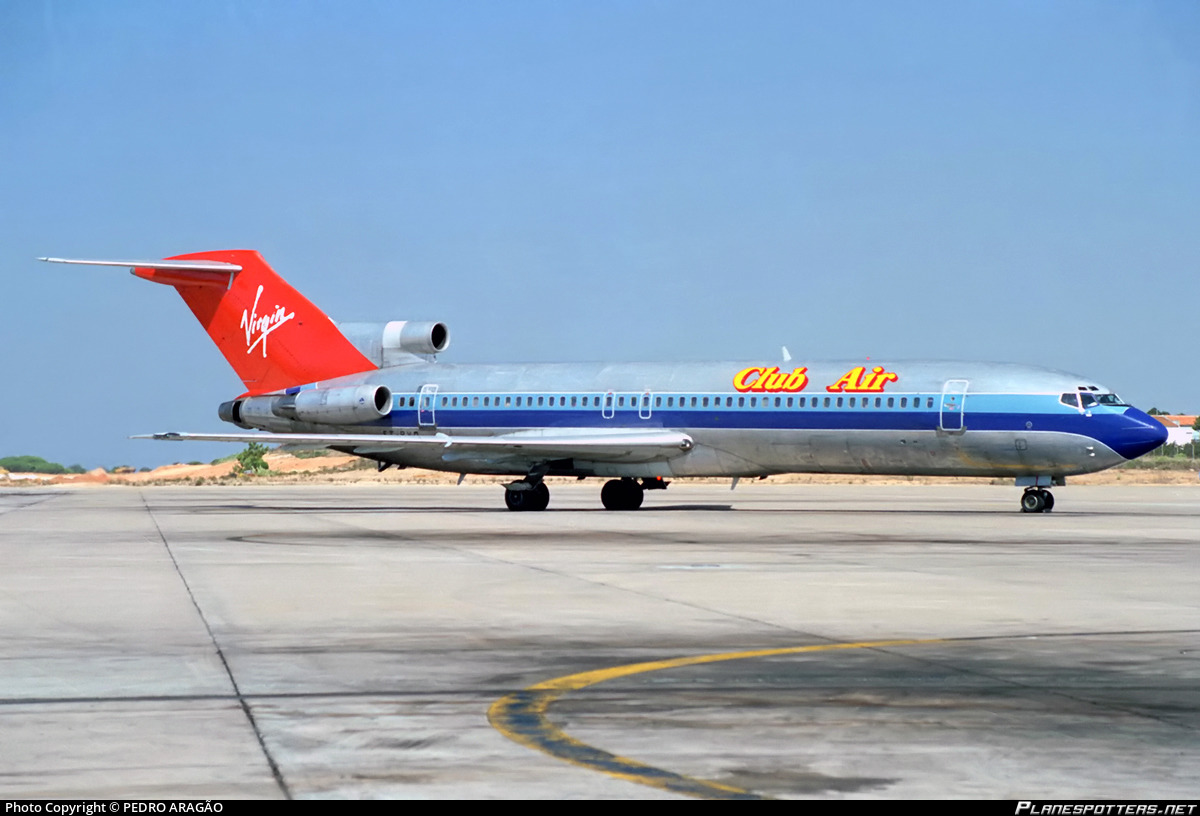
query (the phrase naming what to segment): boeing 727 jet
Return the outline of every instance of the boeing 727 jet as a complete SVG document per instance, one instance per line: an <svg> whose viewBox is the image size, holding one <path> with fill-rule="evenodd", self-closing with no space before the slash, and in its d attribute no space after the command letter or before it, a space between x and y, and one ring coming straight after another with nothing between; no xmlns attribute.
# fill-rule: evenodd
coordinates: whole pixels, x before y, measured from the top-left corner
<svg viewBox="0 0 1200 816"><path fill-rule="evenodd" d="M1165 443L1166 427L1089 378L1043 368L1001 363L818 361L645 364L445 364L435 359L449 344L449 331L442 322L335 323L276 274L254 250L223 250L150 261L107 261L42 258L52 262L129 267L138 278L174 286L245 384L246 392L219 406L220 418L252 433L158 433L152 439L277 443L293 448L326 448L372 459L382 468L394 465L460 473L512 475L504 497L511 510L544 510L550 501L545 476L607 477L600 500L610 511L640 508L646 489L664 488L671 477L720 476L736 479L787 473L818 473L1011 477L1022 491L1021 511L1043 513L1055 505L1050 488L1072 476L1120 465Z"/></svg>

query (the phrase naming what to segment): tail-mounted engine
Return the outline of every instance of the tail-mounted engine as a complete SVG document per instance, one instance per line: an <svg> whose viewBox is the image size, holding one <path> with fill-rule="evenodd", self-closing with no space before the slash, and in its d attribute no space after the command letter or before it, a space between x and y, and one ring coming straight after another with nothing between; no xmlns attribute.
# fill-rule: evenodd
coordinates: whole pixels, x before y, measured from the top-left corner
<svg viewBox="0 0 1200 816"><path fill-rule="evenodd" d="M390 389L382 385L364 385L351 387L306 390L290 395L269 395L245 398L223 403L219 409L220 419L247 428L261 428L278 426L280 420L291 420L316 424L349 425L371 422L389 415L392 407L392 395Z"/></svg>
<svg viewBox="0 0 1200 816"><path fill-rule="evenodd" d="M392 321L387 323L340 323L336 326L348 340L366 357L379 367L387 367L412 362L412 355L433 355L448 349L450 338L448 327L440 322Z"/></svg>

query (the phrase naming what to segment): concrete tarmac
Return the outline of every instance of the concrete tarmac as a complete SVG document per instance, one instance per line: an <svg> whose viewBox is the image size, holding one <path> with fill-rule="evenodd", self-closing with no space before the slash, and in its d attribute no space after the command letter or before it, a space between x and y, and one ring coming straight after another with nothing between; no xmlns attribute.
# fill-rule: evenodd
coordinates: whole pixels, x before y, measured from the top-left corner
<svg viewBox="0 0 1200 816"><path fill-rule="evenodd" d="M250 797L673 798L683 795L795 797L1200 798L1200 487L1064 487L1052 515L1021 515L1015 487L953 486L673 485L635 512L603 512L594 481L554 484L548 512L510 513L497 486L319 485L0 490L0 798ZM706 654L707 662L663 662Z"/></svg>

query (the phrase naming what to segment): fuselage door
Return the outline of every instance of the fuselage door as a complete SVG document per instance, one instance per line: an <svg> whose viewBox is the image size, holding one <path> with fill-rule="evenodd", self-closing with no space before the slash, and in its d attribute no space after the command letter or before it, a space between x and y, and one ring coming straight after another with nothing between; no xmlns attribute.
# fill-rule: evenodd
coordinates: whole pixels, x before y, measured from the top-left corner
<svg viewBox="0 0 1200 816"><path fill-rule="evenodd" d="M942 392L939 417L939 429L944 431L957 432L965 430L964 417L964 405L968 384L967 380L956 379L946 381Z"/></svg>
<svg viewBox="0 0 1200 816"><path fill-rule="evenodd" d="M640 397L639 406L639 417L642 419L650 419L652 410L651 407L651 400L652 396L650 390L645 390Z"/></svg>
<svg viewBox="0 0 1200 816"><path fill-rule="evenodd" d="M602 409L602 418L607 419L613 419L615 412L615 395L613 391L609 391L604 395Z"/></svg>
<svg viewBox="0 0 1200 816"><path fill-rule="evenodd" d="M435 408L438 388L438 384L426 384L421 386L418 403L418 426L422 428L431 428L436 427L436 421Z"/></svg>

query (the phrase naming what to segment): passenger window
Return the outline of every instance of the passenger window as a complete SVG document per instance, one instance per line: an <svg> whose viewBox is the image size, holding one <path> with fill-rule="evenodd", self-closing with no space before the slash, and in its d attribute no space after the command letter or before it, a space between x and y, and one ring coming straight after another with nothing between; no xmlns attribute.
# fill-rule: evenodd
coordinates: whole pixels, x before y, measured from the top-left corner
<svg viewBox="0 0 1200 816"><path fill-rule="evenodd" d="M794 400L792 397L788 397L786 401L786 407L791 408L792 408L794 404Z"/></svg>
<svg viewBox="0 0 1200 816"><path fill-rule="evenodd" d="M779 397L775 397L774 402L774 404L776 408L781 407L781 398Z"/></svg>
<svg viewBox="0 0 1200 816"><path fill-rule="evenodd" d="M544 400L545 400L544 396L539 396L537 399L537 405L540 407L544 405Z"/></svg>
<svg viewBox="0 0 1200 816"><path fill-rule="evenodd" d="M836 399L836 407L838 408L842 408L844 400L841 396Z"/></svg>
<svg viewBox="0 0 1200 816"><path fill-rule="evenodd" d="M661 407L662 403L662 398L660 397L656 397L655 402L655 407Z"/></svg>
<svg viewBox="0 0 1200 816"><path fill-rule="evenodd" d="M850 399L849 397L849 407L855 407L856 402L856 398L855 397L851 397ZM840 398L839 401L839 408L841 404Z"/></svg>
<svg viewBox="0 0 1200 816"><path fill-rule="evenodd" d="M745 405L745 398L743 397L739 397L738 400L738 407L744 407Z"/></svg>
<svg viewBox="0 0 1200 816"><path fill-rule="evenodd" d="M933 403L934 401L932 397L928 397L930 398L927 398L927 408L931 408L933 407Z"/></svg>
<svg viewBox="0 0 1200 816"><path fill-rule="evenodd" d="M750 400L750 407L757 407L757 398L755 397L751 397Z"/></svg>
<svg viewBox="0 0 1200 816"><path fill-rule="evenodd" d="M623 407L625 403L625 399L624 396L620 396L619 398L618 396L618 406Z"/></svg>
<svg viewBox="0 0 1200 816"><path fill-rule="evenodd" d="M875 408L880 408L882 403L882 398L878 397L876 398L875 399Z"/></svg>
<svg viewBox="0 0 1200 816"><path fill-rule="evenodd" d="M907 406L907 397L902 397L900 401L900 407L902 408L906 408Z"/></svg>
<svg viewBox="0 0 1200 816"><path fill-rule="evenodd" d="M733 398L731 397L727 397L726 400L726 407L732 407L732 402Z"/></svg>
<svg viewBox="0 0 1200 816"><path fill-rule="evenodd" d="M697 397L692 396L694 397L691 397L690 404L692 408L698 407L697 406Z"/></svg>
<svg viewBox="0 0 1200 816"><path fill-rule="evenodd" d="M573 396L571 398L571 406L574 407L577 405L577 397Z"/></svg>
<svg viewBox="0 0 1200 816"><path fill-rule="evenodd" d="M702 406L706 408L709 407L709 397L704 397L702 400Z"/></svg>
<svg viewBox="0 0 1200 816"><path fill-rule="evenodd" d="M510 396L506 396L505 401L505 406L507 407L511 407L512 403L512 397Z"/></svg>
<svg viewBox="0 0 1200 816"><path fill-rule="evenodd" d="M824 400L824 407L828 409L831 405L831 398L829 397L825 397Z"/></svg>
<svg viewBox="0 0 1200 816"><path fill-rule="evenodd" d="M448 402L448 398L444 396L441 399L441 404L443 407L447 406Z"/></svg>
<svg viewBox="0 0 1200 816"><path fill-rule="evenodd" d="M887 400L887 408L894 408L895 404L895 398L890 396Z"/></svg>

